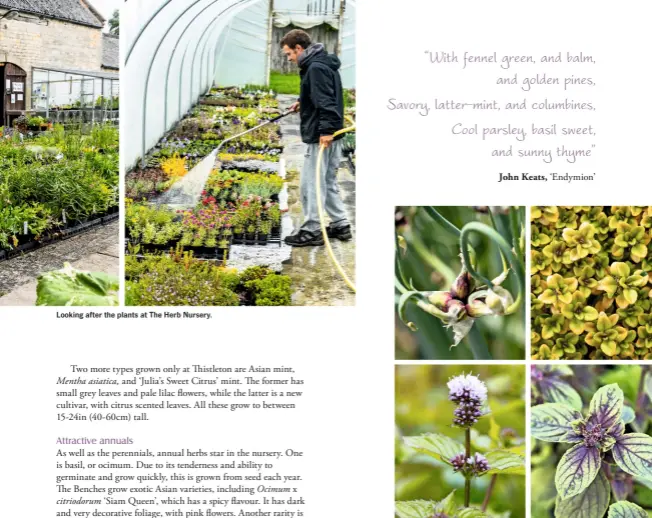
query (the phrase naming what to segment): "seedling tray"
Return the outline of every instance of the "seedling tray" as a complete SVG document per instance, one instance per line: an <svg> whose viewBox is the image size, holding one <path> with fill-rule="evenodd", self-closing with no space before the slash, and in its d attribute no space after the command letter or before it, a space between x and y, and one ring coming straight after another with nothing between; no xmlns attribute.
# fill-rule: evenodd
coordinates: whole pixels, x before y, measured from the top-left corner
<svg viewBox="0 0 652 518"><path fill-rule="evenodd" d="M228 260L230 255L230 246L227 248L189 247L182 248L184 252L188 252L192 251L194 259L209 260L221 261ZM177 242L162 245L160 245L137 243L133 243L139 245L142 251L147 254L158 254L169 255L170 250L176 250ZM143 254L136 254L135 257L139 257Z"/></svg>
<svg viewBox="0 0 652 518"><path fill-rule="evenodd" d="M0 262L8 260L45 247L56 242L64 240L83 233L91 229L101 225L106 224L119 218L119 213L115 212L85 222L72 225L62 229L54 230L48 234L44 235L40 241L32 240L22 244L11 250L0 250Z"/></svg>

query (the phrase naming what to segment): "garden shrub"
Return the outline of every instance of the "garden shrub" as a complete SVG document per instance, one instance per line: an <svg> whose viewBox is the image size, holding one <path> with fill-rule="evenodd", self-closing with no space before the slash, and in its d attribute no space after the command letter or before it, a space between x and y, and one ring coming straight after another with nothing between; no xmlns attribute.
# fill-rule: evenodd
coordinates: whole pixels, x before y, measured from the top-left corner
<svg viewBox="0 0 652 518"><path fill-rule="evenodd" d="M268 276L264 278L248 281L245 285L253 294L254 302L256 306L287 306L291 305L291 279L287 276L278 276Z"/></svg>
<svg viewBox="0 0 652 518"><path fill-rule="evenodd" d="M128 282L126 286L133 304L141 306L235 306L239 305L239 297L230 289L222 285L222 276L220 271L209 263L195 261L188 263L178 263L174 261L159 260L150 264L148 270L140 275L137 282Z"/></svg>
<svg viewBox="0 0 652 518"><path fill-rule="evenodd" d="M235 306L246 300L253 300L256 305L291 305L291 282L289 277L278 275L268 268L258 266L249 268L240 275L236 270L216 265L208 261L196 260L190 252L175 251L170 255L148 255L141 259L128 255L125 260L126 294L126 304L135 306Z"/></svg>

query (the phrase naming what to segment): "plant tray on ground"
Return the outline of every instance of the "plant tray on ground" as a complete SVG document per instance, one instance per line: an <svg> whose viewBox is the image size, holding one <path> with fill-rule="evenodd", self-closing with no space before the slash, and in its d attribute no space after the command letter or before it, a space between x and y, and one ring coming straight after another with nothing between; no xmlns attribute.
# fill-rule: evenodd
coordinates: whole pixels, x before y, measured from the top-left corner
<svg viewBox="0 0 652 518"><path fill-rule="evenodd" d="M9 260L27 253L41 249L56 242L61 241L88 231L100 225L106 224L119 218L119 212L114 212L88 221L71 224L67 224L62 228L50 231L37 239L35 236L29 236L30 239L20 244L12 249L0 249L0 261Z"/></svg>

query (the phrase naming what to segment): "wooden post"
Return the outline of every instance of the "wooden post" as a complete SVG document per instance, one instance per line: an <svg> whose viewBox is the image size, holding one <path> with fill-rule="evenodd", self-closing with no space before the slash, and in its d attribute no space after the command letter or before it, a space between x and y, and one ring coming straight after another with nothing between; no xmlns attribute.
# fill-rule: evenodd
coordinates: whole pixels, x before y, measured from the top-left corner
<svg viewBox="0 0 652 518"><path fill-rule="evenodd" d="M273 29L274 7L274 0L269 0L268 23L267 48L266 78L266 85L270 86L271 69L272 59L272 47Z"/></svg>

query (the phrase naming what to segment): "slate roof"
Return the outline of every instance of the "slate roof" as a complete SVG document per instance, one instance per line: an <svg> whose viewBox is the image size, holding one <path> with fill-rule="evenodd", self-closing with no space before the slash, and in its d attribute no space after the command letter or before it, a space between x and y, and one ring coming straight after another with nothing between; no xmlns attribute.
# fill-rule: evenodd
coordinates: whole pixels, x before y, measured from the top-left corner
<svg viewBox="0 0 652 518"><path fill-rule="evenodd" d="M119 70L120 63L119 62L119 37L115 35L103 33L103 44L102 67L110 69Z"/></svg>
<svg viewBox="0 0 652 518"><path fill-rule="evenodd" d="M99 28L103 28L105 20L93 6L86 0L0 0L0 8L13 9L32 14Z"/></svg>

